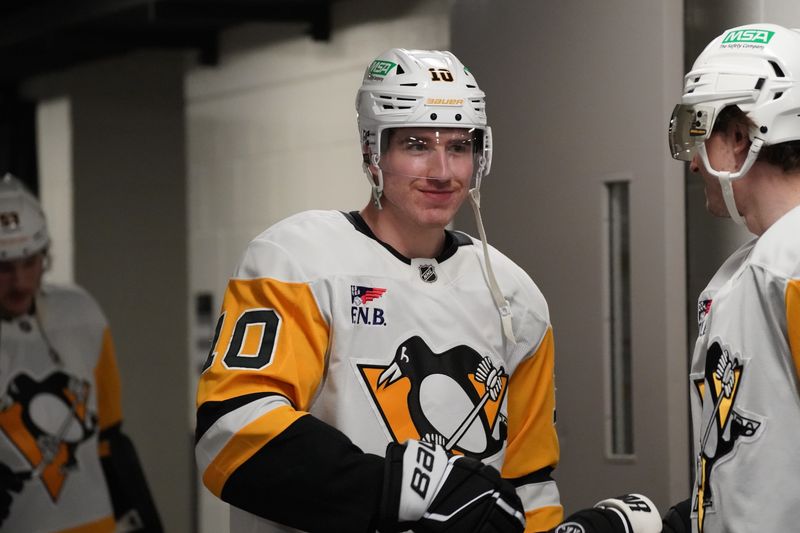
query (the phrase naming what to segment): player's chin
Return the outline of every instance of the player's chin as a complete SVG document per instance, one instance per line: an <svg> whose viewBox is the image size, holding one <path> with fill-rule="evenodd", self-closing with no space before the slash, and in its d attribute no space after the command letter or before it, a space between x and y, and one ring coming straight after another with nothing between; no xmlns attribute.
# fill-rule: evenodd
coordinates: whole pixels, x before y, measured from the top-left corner
<svg viewBox="0 0 800 533"><path fill-rule="evenodd" d="M455 215L457 209L437 207L424 209L419 213L418 218L420 225L428 227L439 227L443 228L451 222Z"/></svg>
<svg viewBox="0 0 800 533"><path fill-rule="evenodd" d="M14 317L20 316L28 312L32 306L32 297L8 296L7 297L0 299L0 308L5 316Z"/></svg>

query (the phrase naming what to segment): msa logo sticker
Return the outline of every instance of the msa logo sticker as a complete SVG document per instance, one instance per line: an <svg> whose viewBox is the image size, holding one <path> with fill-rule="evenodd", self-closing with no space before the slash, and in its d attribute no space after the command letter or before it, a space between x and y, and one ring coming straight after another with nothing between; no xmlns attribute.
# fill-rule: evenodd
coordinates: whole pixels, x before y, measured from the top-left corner
<svg viewBox="0 0 800 533"><path fill-rule="evenodd" d="M722 41L723 46L736 43L761 44L768 44L774 35L774 31L755 29L750 30L736 30L728 32L724 37Z"/></svg>
<svg viewBox="0 0 800 533"><path fill-rule="evenodd" d="M378 77L382 78L386 76L396 65L396 63L390 61L382 60L376 60L370 65L368 73L372 77Z"/></svg>
<svg viewBox="0 0 800 533"><path fill-rule="evenodd" d="M351 285L351 316L352 324L358 324L384 326L386 325L383 308L368 305L380 298L386 293L387 289L371 287Z"/></svg>
<svg viewBox="0 0 800 533"><path fill-rule="evenodd" d="M503 366L465 345L459 345L436 354L421 337L413 336L397 346L393 360L387 364L355 363L357 372L372 403L390 438L400 443L413 439L442 445L447 451L479 458L489 457L501 450L507 436L507 416L501 411L509 377Z"/></svg>

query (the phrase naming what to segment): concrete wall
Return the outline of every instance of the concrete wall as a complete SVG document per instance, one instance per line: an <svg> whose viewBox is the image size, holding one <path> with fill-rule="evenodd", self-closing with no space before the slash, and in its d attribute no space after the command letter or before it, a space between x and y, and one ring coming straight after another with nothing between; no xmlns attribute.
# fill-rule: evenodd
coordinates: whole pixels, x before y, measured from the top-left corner
<svg viewBox="0 0 800 533"><path fill-rule="evenodd" d="M184 155L183 54L143 53L91 64L29 81L25 93L45 103L63 97L68 100L68 113L61 107L41 108L38 127L71 131L71 140L63 139L68 153L40 152L40 158L46 161L42 195L48 205L60 193L68 204L70 174L71 186L74 279L93 294L108 315L116 344L123 389L124 428L136 445L167 532L190 531L193 454L186 414L188 407L186 303L187 299L186 190ZM58 177L58 162L71 167ZM53 213L63 219L65 206ZM50 148L59 144L50 138ZM48 138L42 130L39 139Z"/></svg>
<svg viewBox="0 0 800 533"><path fill-rule="evenodd" d="M509 0L505 2L457 1L452 16L452 48L471 69L487 95L487 110L494 137L493 173L484 181L482 205L489 240L527 270L548 298L555 335L558 423L563 462L555 473L567 512L593 504L600 498L636 490L649 495L661 508L689 496L689 467L684 297L683 169L667 152L666 133L670 112L680 95L682 72L682 2L674 0L588 2L573 0L552 3ZM608 270L605 181L628 181L630 189L630 274L633 452L631 457L612 458L608 452L609 389ZM464 228L473 227L470 213L463 211L457 222Z"/></svg>

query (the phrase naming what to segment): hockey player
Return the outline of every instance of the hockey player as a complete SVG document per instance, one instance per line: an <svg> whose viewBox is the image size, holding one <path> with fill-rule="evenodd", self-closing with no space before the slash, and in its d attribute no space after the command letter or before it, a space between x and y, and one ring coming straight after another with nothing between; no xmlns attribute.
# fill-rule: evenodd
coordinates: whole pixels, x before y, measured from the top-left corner
<svg viewBox="0 0 800 533"><path fill-rule="evenodd" d="M756 236L726 260L698 298L698 335L690 369L690 386L695 458L695 481L691 500L685 504L685 530L697 533L796 531L800 462L797 444L800 439L800 178L800 32L771 24L752 24L726 30L706 47L686 76L684 95L672 114L668 137L674 158L690 162L690 169L704 179L707 210L713 215L732 218Z"/></svg>
<svg viewBox="0 0 800 533"><path fill-rule="evenodd" d="M560 453L554 425L553 341L546 300L524 271L487 244L479 214L479 187L491 164L491 133L486 120L484 96L471 72L450 52L392 49L378 56L366 69L356 103L365 172L372 190L371 200L361 212L307 211L279 222L252 241L228 286L198 391L196 458L204 484L231 506L231 532L311 531L315 532L431 531L498 532L545 531L562 521L559 494L551 475ZM467 197L473 206L482 240L446 228Z"/></svg>
<svg viewBox="0 0 800 533"><path fill-rule="evenodd" d="M83 289L41 284L48 259L49 237L44 216L38 201L9 173L0 180L0 532L66 531L75 532L161 532L161 527L130 440L121 431L120 382L110 333L105 317L95 301Z"/></svg>

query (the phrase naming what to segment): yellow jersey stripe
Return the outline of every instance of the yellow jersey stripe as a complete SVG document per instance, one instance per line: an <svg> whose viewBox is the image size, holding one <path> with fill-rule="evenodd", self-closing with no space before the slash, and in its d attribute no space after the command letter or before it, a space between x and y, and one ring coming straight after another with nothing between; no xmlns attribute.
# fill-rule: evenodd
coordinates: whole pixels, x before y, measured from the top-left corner
<svg viewBox="0 0 800 533"><path fill-rule="evenodd" d="M115 530L115 522L113 516L108 516L94 522L63 530L59 533L113 533Z"/></svg>
<svg viewBox="0 0 800 533"><path fill-rule="evenodd" d="M286 405L275 409L246 426L228 441L224 448L217 454L203 474L204 483L214 495L220 497L225 483L232 473L271 440L282 432L299 418L308 413L299 412Z"/></svg>
<svg viewBox="0 0 800 533"><path fill-rule="evenodd" d="M223 303L224 319L217 342L213 349L216 355L211 365L203 375L198 388L197 406L210 401L220 401L253 393L273 392L288 397L299 410L307 410L322 378L330 330L319 310L310 287L303 283L289 283L267 278L244 280L234 279L229 282ZM251 310L273 310L279 318L277 331L264 332L264 327L249 328L241 323L242 318ZM253 353L267 354L261 368L240 368L235 363L251 357ZM274 346L254 346L259 343L274 343ZM242 338L236 338L237 324Z"/></svg>
<svg viewBox="0 0 800 533"><path fill-rule="evenodd" d="M105 327L103 334L100 354L95 370L95 381L97 388L98 420L99 429L104 430L121 422L122 418L120 377L115 354L115 349L109 328Z"/></svg>
<svg viewBox="0 0 800 533"><path fill-rule="evenodd" d="M791 280L787 282L786 293L786 312L787 334L792 357L794 362L796 375L800 381L800 280Z"/></svg>

